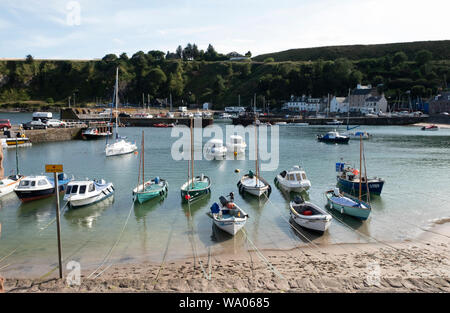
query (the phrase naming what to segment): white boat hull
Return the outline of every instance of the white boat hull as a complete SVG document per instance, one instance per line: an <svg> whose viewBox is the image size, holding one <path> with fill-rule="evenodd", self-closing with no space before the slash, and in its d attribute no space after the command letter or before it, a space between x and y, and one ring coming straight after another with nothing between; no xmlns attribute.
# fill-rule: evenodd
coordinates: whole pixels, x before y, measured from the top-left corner
<svg viewBox="0 0 450 313"><path fill-rule="evenodd" d="M220 220L214 219L214 223L217 227L233 236L244 226L247 220L247 219L224 220Z"/></svg>
<svg viewBox="0 0 450 313"><path fill-rule="evenodd" d="M79 195L79 194L72 196L64 196L64 200L68 202L70 207L75 208L91 205L104 200L114 195L114 191L113 184L109 183L107 187L101 190L97 190L94 192L88 193L85 195Z"/></svg>
<svg viewBox="0 0 450 313"><path fill-rule="evenodd" d="M309 219L303 218L291 212L291 216L295 223L302 227L320 232L324 232L328 229L331 224L331 218L330 220L324 219Z"/></svg>
<svg viewBox="0 0 450 313"><path fill-rule="evenodd" d="M127 154L132 153L137 150L137 146L134 144L122 140L111 144L108 144L105 149L106 156L113 156Z"/></svg>
<svg viewBox="0 0 450 313"><path fill-rule="evenodd" d="M22 178L21 178L16 181L7 178L1 181L3 182L3 183L0 188L0 198L4 196L13 192L15 188L20 182Z"/></svg>

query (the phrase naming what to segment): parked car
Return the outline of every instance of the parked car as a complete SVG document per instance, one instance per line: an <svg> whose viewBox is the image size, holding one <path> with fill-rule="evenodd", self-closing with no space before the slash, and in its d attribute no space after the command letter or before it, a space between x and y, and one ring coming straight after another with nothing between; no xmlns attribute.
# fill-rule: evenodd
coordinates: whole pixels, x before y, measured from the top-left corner
<svg viewBox="0 0 450 313"><path fill-rule="evenodd" d="M39 119L40 120L34 120L29 122L25 124L23 124L23 128L24 130L41 129L46 129L47 127L48 126L44 123Z"/></svg>
<svg viewBox="0 0 450 313"><path fill-rule="evenodd" d="M0 129L6 130L11 128L11 124L9 119L0 119Z"/></svg>
<svg viewBox="0 0 450 313"><path fill-rule="evenodd" d="M54 127L56 128L65 127L67 126L65 122L55 119L48 119L46 123L48 127Z"/></svg>

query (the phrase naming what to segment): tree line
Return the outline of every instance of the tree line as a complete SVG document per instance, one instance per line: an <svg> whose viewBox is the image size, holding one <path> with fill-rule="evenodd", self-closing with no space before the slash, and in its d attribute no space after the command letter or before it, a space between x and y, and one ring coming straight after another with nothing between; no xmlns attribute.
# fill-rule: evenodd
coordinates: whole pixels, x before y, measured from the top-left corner
<svg viewBox="0 0 450 313"><path fill-rule="evenodd" d="M145 99L165 99L172 95L174 105L212 102L215 108L237 104L239 95L243 106L248 105L256 92L259 105L264 101L273 107L279 106L293 95L308 95L319 97L331 94L338 96L346 96L350 88L355 88L356 84L371 84L376 87L392 101L408 91L412 96L427 98L446 88L447 84L446 80L450 73L450 60L434 60L431 52L427 50L420 50L411 58L401 50L381 57L352 60L344 58L329 60L275 62L268 57L265 62L231 62L228 57L215 51L211 44L206 51L199 50L195 44L189 44L184 48L178 47L174 53L151 50L146 53L142 51L137 52L130 57L125 53L118 55L108 54L100 60L86 61L63 61L35 60L30 56L24 61L0 61L0 102L19 102L29 100L41 100L50 103L67 103L69 97L76 98L79 105L100 100L105 104L112 100L115 76L115 68L119 66L119 95L122 103L141 104L143 95Z"/></svg>

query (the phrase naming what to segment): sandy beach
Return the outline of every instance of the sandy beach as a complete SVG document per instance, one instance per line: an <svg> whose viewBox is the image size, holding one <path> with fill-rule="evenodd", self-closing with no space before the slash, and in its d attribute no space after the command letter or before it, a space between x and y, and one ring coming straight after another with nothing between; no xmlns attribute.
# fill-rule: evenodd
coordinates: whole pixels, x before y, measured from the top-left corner
<svg viewBox="0 0 450 313"><path fill-rule="evenodd" d="M112 265L96 278L87 278L93 270L82 272L80 285L68 286L66 280L47 278L43 280L5 278L5 292L230 292L397 292L450 292L450 224L447 218L439 221L431 228L414 240L393 243L383 242L302 247L288 250L252 250L236 255L225 254L221 255L202 256L198 258L158 263L122 264ZM56 270L51 276L57 276Z"/></svg>

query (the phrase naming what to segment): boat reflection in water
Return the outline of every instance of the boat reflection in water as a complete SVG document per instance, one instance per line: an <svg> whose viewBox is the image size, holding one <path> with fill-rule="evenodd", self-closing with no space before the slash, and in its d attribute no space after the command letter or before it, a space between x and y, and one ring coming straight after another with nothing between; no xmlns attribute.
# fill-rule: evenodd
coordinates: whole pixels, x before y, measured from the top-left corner
<svg viewBox="0 0 450 313"><path fill-rule="evenodd" d="M67 220L69 225L73 225L82 227L91 228L93 227L97 219L102 215L103 211L112 205L114 201L114 197L109 197L102 201L89 206L77 208L78 209L67 209L63 216Z"/></svg>

